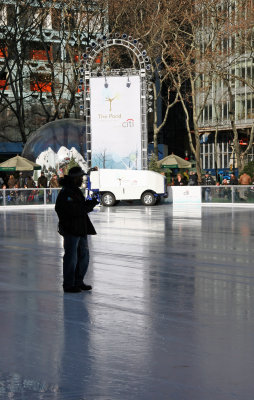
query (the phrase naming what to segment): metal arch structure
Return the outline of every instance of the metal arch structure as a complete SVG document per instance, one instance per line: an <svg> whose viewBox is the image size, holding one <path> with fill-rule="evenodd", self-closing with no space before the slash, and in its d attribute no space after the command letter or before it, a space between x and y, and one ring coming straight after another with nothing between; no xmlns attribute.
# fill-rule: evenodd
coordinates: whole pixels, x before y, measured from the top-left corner
<svg viewBox="0 0 254 400"><path fill-rule="evenodd" d="M123 34L120 38L119 34L114 36L110 35L109 37L105 36L98 40L90 43L82 57L80 71L80 80L79 89L83 91L83 104L80 105L80 113L84 116L86 124L86 147L88 168L91 168L92 150L92 137L91 124L90 103L91 99L90 94L90 78L93 76L98 76L98 70L92 70L96 57L102 52L113 46L121 46L126 48L131 51L136 57L139 63L139 70L130 69L112 70L104 70L99 72L100 76L112 76L123 75L130 76L135 74L140 76L140 89L141 121L141 163L142 169L148 169L148 148L147 112L152 110L147 108L148 103L151 106L148 102L148 87L151 76L151 68L150 59L147 55L146 50L143 50L143 45L138 40L134 39L130 36Z"/></svg>

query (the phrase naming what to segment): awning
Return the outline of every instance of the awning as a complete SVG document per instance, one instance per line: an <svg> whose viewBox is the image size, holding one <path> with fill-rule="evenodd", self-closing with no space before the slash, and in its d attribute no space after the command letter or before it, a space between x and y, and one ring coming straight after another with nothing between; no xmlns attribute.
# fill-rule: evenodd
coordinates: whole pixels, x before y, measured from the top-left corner
<svg viewBox="0 0 254 400"><path fill-rule="evenodd" d="M23 157L16 155L18 156L13 157L8 160L7 160L2 163L0 163L0 171L27 171L40 170L41 166Z"/></svg>
<svg viewBox="0 0 254 400"><path fill-rule="evenodd" d="M172 153L172 154L168 156L157 162L157 165L160 167L165 166L169 168L191 168L191 163L180 157Z"/></svg>

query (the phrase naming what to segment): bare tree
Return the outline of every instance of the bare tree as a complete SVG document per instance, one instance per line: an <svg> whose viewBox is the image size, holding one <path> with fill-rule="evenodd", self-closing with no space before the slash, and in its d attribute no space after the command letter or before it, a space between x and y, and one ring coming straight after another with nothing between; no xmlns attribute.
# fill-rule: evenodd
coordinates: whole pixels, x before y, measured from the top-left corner
<svg viewBox="0 0 254 400"><path fill-rule="evenodd" d="M38 0L36 4L31 0L25 2L13 1L7 5L2 5L0 11L0 30L1 34L0 43L0 74L1 79L0 96L0 117L2 122L1 136L7 140L26 142L27 138L32 131L46 122L59 118L67 118L71 116L79 117L79 105L80 61L87 45L90 41L105 30L105 8L102 1L90 3L79 0L57 1Z"/></svg>
<svg viewBox="0 0 254 400"><path fill-rule="evenodd" d="M207 109L214 109L211 123L217 133L222 122L221 118L221 108L227 101L229 108L234 109L235 97L230 95L230 90L232 79L240 79L239 70L232 75L232 65L242 60L242 48L253 43L253 1L245 0L236 3L229 0L202 0L163 1L143 0L137 4L130 0L125 2L125 6L113 2L112 6L114 18L113 30L120 31L127 25L132 34L143 42L151 58L152 67L161 85L166 82L169 94L163 98L166 104L164 118L161 128L167 116L168 109L180 100L184 112L190 147L191 151L195 156L199 181L201 181L200 142L200 128L203 116ZM235 124L236 116L232 109L229 113L231 126L234 137L234 150L237 156L238 164L241 168L241 158L250 148L251 142L244 153L240 153L238 134ZM154 132L155 144L160 126L156 122L157 114L154 106ZM154 104L161 94L154 86ZM252 46L248 52L248 58L253 52ZM245 84L251 87L245 78Z"/></svg>
<svg viewBox="0 0 254 400"><path fill-rule="evenodd" d="M201 181L200 144L200 139L199 126L202 114L211 96L211 92L213 79L213 73L210 62L212 58L212 45L215 35L218 30L218 23L209 24L209 29L204 32L204 4L206 7L205 12L213 10L210 1L202 1L202 4L193 3L192 1L187 0L180 3L177 15L172 21L171 12L164 20L167 26L169 47L168 61L164 63L165 68L168 72L180 99L185 116L186 125L189 141L190 148L196 159L196 166L199 182ZM206 37L202 40L201 34Z"/></svg>
<svg viewBox="0 0 254 400"><path fill-rule="evenodd" d="M80 116L77 101L78 94L77 91L80 81L79 67L82 56L91 40L102 34L106 30L105 19L106 10L103 1L91 2L83 2L79 0L70 0L54 3L49 10L41 5L43 12L43 19L47 18L49 11L52 17L52 27L55 37L55 41L52 51L49 46L51 39L47 35L41 24L40 29L40 42L44 47L47 57L47 66L50 78L53 108L50 110L45 110L48 120L65 117L66 118L70 117L71 112L74 112L76 117Z"/></svg>
<svg viewBox="0 0 254 400"><path fill-rule="evenodd" d="M27 87L27 82L28 74L26 61L28 48L27 45L33 31L37 26L38 20L35 15L32 19L29 13L27 6L18 1L10 3L12 4L1 4L0 23L1 38L0 42L1 62L0 67L1 71L2 83L0 94L0 108L2 127L0 136L3 138L9 138L9 131L14 127L18 130L18 134L14 135L13 140L20 140L25 144L29 129L26 112L27 108L27 103L31 101L31 96ZM7 134L4 133L4 128L7 128Z"/></svg>
<svg viewBox="0 0 254 400"><path fill-rule="evenodd" d="M242 29L246 30L246 12L247 2L239 8L232 8L232 2L228 0L222 2L217 0L198 0L194 3L188 0L181 2L181 9L173 31L171 28L170 40L171 46L169 70L173 81L178 92L185 114L190 147L195 156L198 176L201 182L200 147L200 128L204 111L214 106L215 115L211 116L211 125L217 132L222 120L218 112L219 102L223 103L228 102L231 127L234 137L234 148L237 158L239 167L241 168L239 143L235 120L236 116L234 112L235 98L232 94L231 87L232 81L231 66L241 59L242 55L241 51L234 48L232 38ZM185 84L189 89L183 91ZM173 25L170 17L168 24Z"/></svg>
<svg viewBox="0 0 254 400"><path fill-rule="evenodd" d="M141 42L144 47L151 62L151 69L153 77L151 83L152 90L149 94L148 102L153 104L153 131L154 153L158 160L158 136L167 122L169 111L179 100L179 95L172 83L168 70L165 68L170 60L168 56L170 43L168 41L168 27L164 22L165 14L169 9L172 11L171 18L177 10L177 5L172 1L161 0L157 1L153 0L142 0L138 2L132 0L128 0L123 4L116 1L110 2L109 14L110 18L110 27L113 32L125 32L126 28L128 33ZM159 103L162 103L163 112L162 116L159 115Z"/></svg>

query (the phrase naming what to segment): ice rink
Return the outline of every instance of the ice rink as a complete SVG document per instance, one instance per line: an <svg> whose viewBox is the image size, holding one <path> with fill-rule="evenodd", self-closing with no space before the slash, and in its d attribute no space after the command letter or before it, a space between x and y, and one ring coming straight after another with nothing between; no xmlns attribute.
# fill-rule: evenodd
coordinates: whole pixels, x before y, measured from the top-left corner
<svg viewBox="0 0 254 400"><path fill-rule="evenodd" d="M171 205L148 207L133 203L120 205L110 209L98 208L90 215L98 234L90 240L91 261L86 282L93 284L93 291L74 294L64 294L62 290L62 241L57 232L57 220L54 210L0 210L0 319L1 323L0 346L0 400L13 400L253 400L254 393L254 208L208 207L176 208Z"/></svg>

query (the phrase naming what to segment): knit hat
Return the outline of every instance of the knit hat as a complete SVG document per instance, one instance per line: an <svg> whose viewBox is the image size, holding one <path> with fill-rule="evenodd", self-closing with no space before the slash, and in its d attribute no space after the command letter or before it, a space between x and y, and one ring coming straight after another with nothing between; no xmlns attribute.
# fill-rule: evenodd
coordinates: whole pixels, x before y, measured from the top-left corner
<svg viewBox="0 0 254 400"><path fill-rule="evenodd" d="M73 167L69 170L68 175L70 177L80 177L86 175L84 171L83 171L81 167Z"/></svg>

